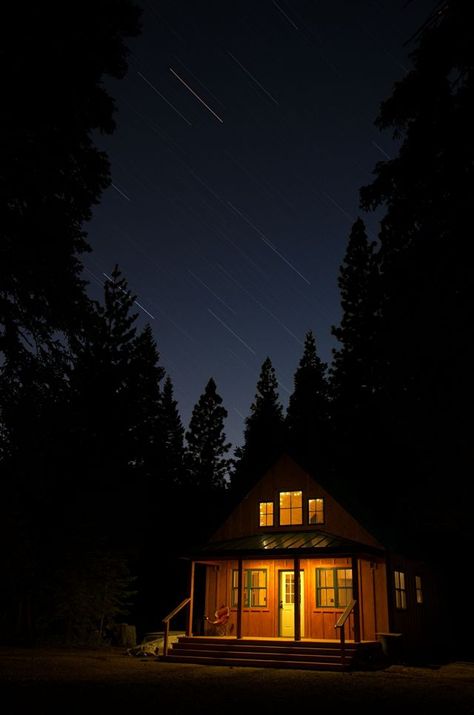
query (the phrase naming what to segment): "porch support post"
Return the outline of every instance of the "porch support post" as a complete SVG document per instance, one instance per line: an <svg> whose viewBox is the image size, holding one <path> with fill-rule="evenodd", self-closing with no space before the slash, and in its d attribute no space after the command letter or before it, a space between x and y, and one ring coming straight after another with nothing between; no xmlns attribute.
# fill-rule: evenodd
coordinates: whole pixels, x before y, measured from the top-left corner
<svg viewBox="0 0 474 715"><path fill-rule="evenodd" d="M193 611L194 607L194 591L195 569L195 565L194 561L191 562L190 577L190 582L189 593L190 599L188 615L188 619L186 633L188 637L192 636Z"/></svg>
<svg viewBox="0 0 474 715"><path fill-rule="evenodd" d="M356 556L352 556L351 560L352 570L352 597L356 602L353 613L354 621L354 642L360 642L361 637L360 620L360 605L359 582L359 568L358 570L359 563Z"/></svg>
<svg viewBox="0 0 474 715"><path fill-rule="evenodd" d="M243 561L240 557L238 560L238 591L237 610L237 614L236 635L237 639L242 639L242 621L243 599Z"/></svg>
<svg viewBox="0 0 474 715"><path fill-rule="evenodd" d="M294 637L295 641L301 641L301 594L300 571L300 559L295 557L294 562L294 632Z"/></svg>

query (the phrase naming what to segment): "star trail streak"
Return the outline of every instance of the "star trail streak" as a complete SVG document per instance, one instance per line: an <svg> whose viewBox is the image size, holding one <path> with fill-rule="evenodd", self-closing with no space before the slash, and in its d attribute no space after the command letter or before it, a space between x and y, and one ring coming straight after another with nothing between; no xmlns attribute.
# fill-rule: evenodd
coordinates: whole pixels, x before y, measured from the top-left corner
<svg viewBox="0 0 474 715"><path fill-rule="evenodd" d="M381 154L387 158L389 160L392 158L385 152L383 148L379 146L376 142L372 140L372 142L371 142L374 147L379 150Z"/></svg>
<svg viewBox="0 0 474 715"><path fill-rule="evenodd" d="M278 3L274 0L272 0L273 5L278 9L278 10L286 19L297 31L298 27L284 11Z"/></svg>
<svg viewBox="0 0 474 715"><path fill-rule="evenodd" d="M234 315L236 315L235 311L222 299L203 281L190 270L188 268L188 273L201 285L228 310Z"/></svg>
<svg viewBox="0 0 474 715"><path fill-rule="evenodd" d="M190 91L193 95L219 122L223 123L223 119L216 114L211 108L192 88L170 67L169 68L170 72Z"/></svg>
<svg viewBox="0 0 474 715"><path fill-rule="evenodd" d="M137 74L145 81L147 85L149 85L156 94L160 96L160 98L164 100L166 104L172 108L176 114L180 116L189 126L192 126L191 122L157 89L144 75L137 71Z"/></svg>
<svg viewBox="0 0 474 715"><path fill-rule="evenodd" d="M303 341L298 338L285 324L269 309L264 305L254 296L222 266L217 264L218 268L243 292L249 296L256 304L282 327L291 337L295 339L300 346L304 345Z"/></svg>
<svg viewBox="0 0 474 715"><path fill-rule="evenodd" d="M231 58L243 71L269 98L275 105L279 106L278 102L261 84L255 77L255 76L246 69L233 54L228 51L228 54Z"/></svg>
<svg viewBox="0 0 474 715"><path fill-rule="evenodd" d="M138 307L150 317L154 320L155 320L155 316L152 315L140 302L135 299L134 302ZM112 283L114 283L113 279L108 275L104 272L103 273L103 274L108 281ZM131 294L123 289L121 291L127 295ZM92 274L93 275L90 271L88 272Z"/></svg>
<svg viewBox="0 0 474 715"><path fill-rule="evenodd" d="M235 332L222 320L210 309L208 307L208 312L232 335L243 345L255 356L256 354L255 350L247 343Z"/></svg>
<svg viewBox="0 0 474 715"><path fill-rule="evenodd" d="M261 230L240 210L234 206L231 202L227 202L235 212L239 214L242 218L253 230L257 232L263 242L285 263L304 281L309 285L311 285L310 281L287 259L279 252Z"/></svg>
<svg viewBox="0 0 474 715"><path fill-rule="evenodd" d="M128 201L131 201L131 199L119 188L113 183L111 183L112 188L113 188L123 197Z"/></svg>

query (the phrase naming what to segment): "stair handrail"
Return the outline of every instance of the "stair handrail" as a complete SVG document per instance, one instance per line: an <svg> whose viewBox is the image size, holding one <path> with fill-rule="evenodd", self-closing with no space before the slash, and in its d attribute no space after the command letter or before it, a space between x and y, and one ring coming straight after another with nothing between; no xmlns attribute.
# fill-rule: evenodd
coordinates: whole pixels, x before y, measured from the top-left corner
<svg viewBox="0 0 474 715"><path fill-rule="evenodd" d="M340 629L341 658L341 663L343 667L345 664L345 634L344 627L346 622L350 615L353 611L357 603L357 599L352 599L349 603L344 611L340 616L336 622L335 627Z"/></svg>
<svg viewBox="0 0 474 715"><path fill-rule="evenodd" d="M168 654L169 628L169 625L172 618L191 602L191 597L187 597L171 612L162 620L164 627L163 655L163 658L166 658Z"/></svg>

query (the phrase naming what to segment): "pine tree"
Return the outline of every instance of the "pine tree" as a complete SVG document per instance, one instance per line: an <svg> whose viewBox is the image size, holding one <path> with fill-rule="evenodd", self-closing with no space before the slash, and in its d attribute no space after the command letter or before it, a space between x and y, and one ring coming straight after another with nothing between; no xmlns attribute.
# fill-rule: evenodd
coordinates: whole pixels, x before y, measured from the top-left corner
<svg viewBox="0 0 474 715"><path fill-rule="evenodd" d="M473 4L467 0L447 0L437 4L430 18L416 34L411 71L395 86L391 96L383 103L376 123L380 129L391 129L400 146L397 157L377 164L373 183L361 190L361 204L366 210L384 209L379 236L381 323L384 329L376 334L381 393L377 418L387 428L379 441L379 464L391 489L392 522L401 538L396 547L418 551L440 568L439 591L448 618L452 618L452 590L446 580L444 564L449 560L453 572L463 569L474 539L471 505L473 500L471 423L464 415L472 413L472 367L474 360L472 266L471 251L472 197L474 193L474 145L472 134L474 97ZM449 624L453 634L458 632L457 622ZM446 479L450 496L446 499Z"/></svg>
<svg viewBox="0 0 474 715"><path fill-rule="evenodd" d="M247 418L243 446L236 450L237 463L232 478L232 489L236 495L244 495L262 475L264 471L285 448L286 442L283 410L279 400L277 379L270 359L268 356L263 363L257 384L255 397L250 409L250 414Z"/></svg>
<svg viewBox="0 0 474 715"><path fill-rule="evenodd" d="M20 1L5 6L2 24L10 29L2 39L0 68L3 99L1 136L9 136L8 142L3 142L0 166L0 238L1 248L0 275L0 350L7 365L14 366L23 352L54 345L59 331L69 332L87 305L79 258L89 248L83 226L91 217L91 211L110 182L109 162L105 153L94 146L92 135L114 131L114 102L105 89L104 75L122 78L127 70L124 38L138 34L139 8L127 0L117 3L112 12L109 1L98 0L93 5L73 0L66 5L52 3L42 6Z"/></svg>
<svg viewBox="0 0 474 715"><path fill-rule="evenodd" d="M400 142L399 154L393 159L376 164L374 183L361 189L361 204L366 209L384 208L379 237L381 312L382 331L377 332L380 379L385 395L378 419L386 425L384 451L389 457L389 469L400 486L399 492L413 495L399 510L404 517L410 513L411 527L419 529L421 538L429 542L428 529L423 529L421 515L436 492L431 485L449 473L463 474L471 459L470 428L463 415L471 411L474 307L470 253L470 231L465 229L472 224L472 198L474 191L474 145L472 138L474 95L474 58L471 31L474 15L472 4L463 0L450 0L440 4L416 36L412 70L395 86L391 97L383 103L376 123L380 129L390 129ZM472 500L472 480L460 480L456 487L459 511ZM435 507L447 519L447 509L440 504L431 507L424 521L433 523L442 518L433 516ZM448 519L453 524L467 524L470 520L467 514L459 520L454 511ZM404 474L405 484L399 482Z"/></svg>
<svg viewBox="0 0 474 715"><path fill-rule="evenodd" d="M134 352L137 314L131 312L134 305L134 296L130 294L126 281L116 265L110 279L104 285L104 306L98 304L88 323L79 335L72 336L71 345L74 356L74 366L71 377L75 404L79 419L79 443L84 439L91 458L91 466L95 464L93 470L98 469L103 480L108 473L112 481L115 470L106 465L121 464L120 471L130 458L130 422L125 418L130 401L130 365Z"/></svg>
<svg viewBox="0 0 474 715"><path fill-rule="evenodd" d="M365 403L376 387L374 343L379 324L378 317L380 308L378 295L377 262L375 251L375 244L368 241L364 223L359 217L352 227L346 252L338 280L341 298L342 315L340 326L332 328L332 332L342 346L335 350L331 370L331 383L333 396L337 409L346 409L349 404L352 410Z"/></svg>
<svg viewBox="0 0 474 715"><path fill-rule="evenodd" d="M104 306L96 305L96 310L85 329L71 341L74 363L71 375L73 424L71 451L77 457L72 466L76 487L82 497L76 501L83 514L89 516L95 528L119 538L126 522L131 530L146 495L146 481L150 481L157 466L159 451L158 434L160 411L160 383L164 372L158 363L159 356L149 327L137 336L136 313L132 312L135 300L119 270L116 266L104 288ZM121 515L126 511L126 519Z"/></svg>
<svg viewBox="0 0 474 715"><path fill-rule="evenodd" d="M316 343L313 333L309 331L305 338L304 351L294 378L294 391L290 397L286 420L289 448L296 458L307 464L325 464L327 459L328 437L328 388L326 378L326 364L321 361L317 354Z"/></svg>
<svg viewBox="0 0 474 715"><path fill-rule="evenodd" d="M172 379L167 375L164 384L161 399L160 415L159 436L161 443L160 468L159 481L174 486L187 483L185 473L184 450L184 430L176 401L174 397Z"/></svg>
<svg viewBox="0 0 474 715"><path fill-rule="evenodd" d="M161 430L162 396L160 384L164 377L165 371L159 364L160 358L151 328L148 324L143 331L134 338L129 368L129 385L128 389L129 403L127 410L130 420L129 433L134 453L132 457L132 463L139 479L150 481L156 476L156 470L160 469L161 449Z"/></svg>
<svg viewBox="0 0 474 715"><path fill-rule="evenodd" d="M203 393L193 410L188 430L186 434L187 447L186 451L187 477L192 488L196 488L209 491L215 489L220 489L226 487L226 479L230 469L231 461L226 455L231 445L227 443L224 431L224 421L227 416L227 411L222 405L222 399L217 392L216 385L212 377L210 378Z"/></svg>

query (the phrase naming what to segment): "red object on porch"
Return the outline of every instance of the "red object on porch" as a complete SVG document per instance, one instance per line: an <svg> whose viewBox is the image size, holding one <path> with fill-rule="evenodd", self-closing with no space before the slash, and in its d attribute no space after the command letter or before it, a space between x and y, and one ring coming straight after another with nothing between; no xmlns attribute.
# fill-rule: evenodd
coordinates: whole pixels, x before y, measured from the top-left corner
<svg viewBox="0 0 474 715"><path fill-rule="evenodd" d="M223 604L220 608L216 610L214 619L212 622L206 615L204 618L210 625L215 626L217 630L220 634L225 635L226 625L230 617L230 611L229 607Z"/></svg>

